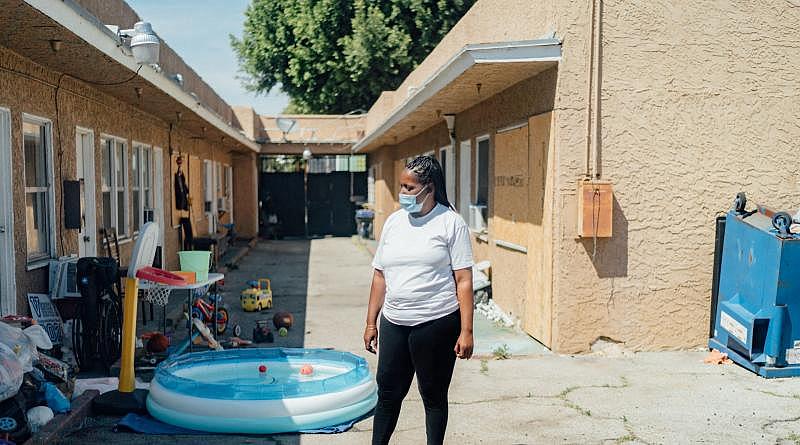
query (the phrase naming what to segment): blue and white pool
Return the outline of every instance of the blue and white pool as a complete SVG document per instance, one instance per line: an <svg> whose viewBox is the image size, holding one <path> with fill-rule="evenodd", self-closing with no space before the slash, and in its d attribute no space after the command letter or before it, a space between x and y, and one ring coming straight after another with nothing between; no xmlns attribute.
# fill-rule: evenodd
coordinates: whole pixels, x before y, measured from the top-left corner
<svg viewBox="0 0 800 445"><path fill-rule="evenodd" d="M160 364L151 383L146 407L152 416L163 422L194 430L224 433L264 434L317 429L341 424L362 416L373 409L377 400L376 386L365 359L351 353L321 349L264 348L205 352L188 354L169 359Z"/></svg>

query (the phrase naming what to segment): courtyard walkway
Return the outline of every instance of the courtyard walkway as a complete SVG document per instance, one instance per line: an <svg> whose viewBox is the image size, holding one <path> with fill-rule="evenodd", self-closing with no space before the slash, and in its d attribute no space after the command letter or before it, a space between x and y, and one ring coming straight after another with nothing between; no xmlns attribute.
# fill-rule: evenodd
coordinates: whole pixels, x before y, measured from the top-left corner
<svg viewBox="0 0 800 445"><path fill-rule="evenodd" d="M447 444L557 444L633 443L664 444L687 443L800 443L800 379L764 380L733 365L703 365L704 351L627 354L613 357L595 355L565 356L548 353L512 356L498 361L490 354L457 363L452 389ZM248 280L266 275L272 278L276 309L293 311L296 323L288 338L276 338L276 346L333 347L365 356L374 370L376 357L363 351L362 332L371 273L369 252L349 238L330 238L308 241L261 241L226 279L226 296L247 337L255 320L272 315L239 312L237 295ZM270 437L232 436L184 436L162 437L112 433L113 418L94 418L87 422L87 428L70 435L63 443L139 443L174 444L205 443L290 444L369 444L372 422L367 418L345 433L333 435L282 435ZM414 385L404 405L393 443L414 445L425 443L423 405Z"/></svg>

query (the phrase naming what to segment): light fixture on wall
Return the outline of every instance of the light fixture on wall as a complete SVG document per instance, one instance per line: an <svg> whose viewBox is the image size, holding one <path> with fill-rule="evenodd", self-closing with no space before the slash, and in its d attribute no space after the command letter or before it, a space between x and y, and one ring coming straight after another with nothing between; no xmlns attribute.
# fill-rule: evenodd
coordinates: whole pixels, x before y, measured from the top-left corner
<svg viewBox="0 0 800 445"><path fill-rule="evenodd" d="M455 138L455 114L444 114L443 118L445 120L449 135L452 137L450 138Z"/></svg>
<svg viewBox="0 0 800 445"><path fill-rule="evenodd" d="M117 34L117 37L125 48L129 48L138 65L146 65L157 64L159 61L159 55L160 41L154 32L149 22L137 22L132 29L121 30L116 26L107 25L107 27Z"/></svg>
<svg viewBox="0 0 800 445"><path fill-rule="evenodd" d="M304 160L310 160L313 156L312 152L311 151L308 147L305 147L304 152L303 150L302 156Z"/></svg>
<svg viewBox="0 0 800 445"><path fill-rule="evenodd" d="M63 45L63 41L56 39L51 39L53 40L49 40L50 46L53 52L58 52L62 49Z"/></svg>

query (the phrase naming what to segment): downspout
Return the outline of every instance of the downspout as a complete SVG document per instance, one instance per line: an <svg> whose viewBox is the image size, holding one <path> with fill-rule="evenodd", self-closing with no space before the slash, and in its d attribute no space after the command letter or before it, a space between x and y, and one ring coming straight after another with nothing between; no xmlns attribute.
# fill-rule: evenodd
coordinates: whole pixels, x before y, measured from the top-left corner
<svg viewBox="0 0 800 445"><path fill-rule="evenodd" d="M585 168L584 175L587 180L593 178L592 163L594 159L595 165L594 173L595 177L599 177L599 170L598 147L596 139L597 133L598 110L594 100L598 98L599 86L595 85L595 81L599 79L599 76L595 76L595 56L599 51L599 24L597 24L599 14L597 13L599 0L592 0L590 20L590 51L589 64L587 76L587 91L586 95L587 101L586 124L586 147Z"/></svg>
<svg viewBox="0 0 800 445"><path fill-rule="evenodd" d="M594 96L593 119L592 144L594 164L594 179L600 179L602 173L601 168L600 145L601 145L600 136L601 102L601 72L602 44L601 38L602 34L602 15L603 5L602 0L593 0L593 5L596 1L597 5L595 16L595 21L593 25L594 31L594 43L593 54L596 59L594 69Z"/></svg>

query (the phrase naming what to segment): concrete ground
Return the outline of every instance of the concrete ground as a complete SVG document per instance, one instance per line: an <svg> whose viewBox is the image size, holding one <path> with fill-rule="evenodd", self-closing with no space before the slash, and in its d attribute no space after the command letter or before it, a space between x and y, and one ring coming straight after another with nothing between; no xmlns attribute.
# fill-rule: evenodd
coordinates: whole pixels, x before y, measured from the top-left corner
<svg viewBox="0 0 800 445"><path fill-rule="evenodd" d="M800 379L764 380L734 365L703 365L704 351L627 354L615 358L604 356L563 356L549 353L514 355L503 361L488 355L458 362L450 392L450 417L446 444L544 444L625 443L648 444L699 443L775 443L800 444ZM230 272L226 280L226 295L232 308L245 281L265 274L273 279L276 308L293 311L297 323L289 337L276 340L275 346L333 347L365 356L374 370L376 357L363 350L362 334L370 279L370 253L362 246L345 237L307 241L260 242L236 270ZM173 444L196 443L331 444L362 444L370 442L372 419L363 420L346 433L333 435L223 436L144 436L110 431L116 419L100 417L87 420L84 428L65 437L62 443L154 443ZM403 407L393 444L420 444L425 442L424 409L414 386ZM234 311L247 334L256 319L272 314L246 314Z"/></svg>

